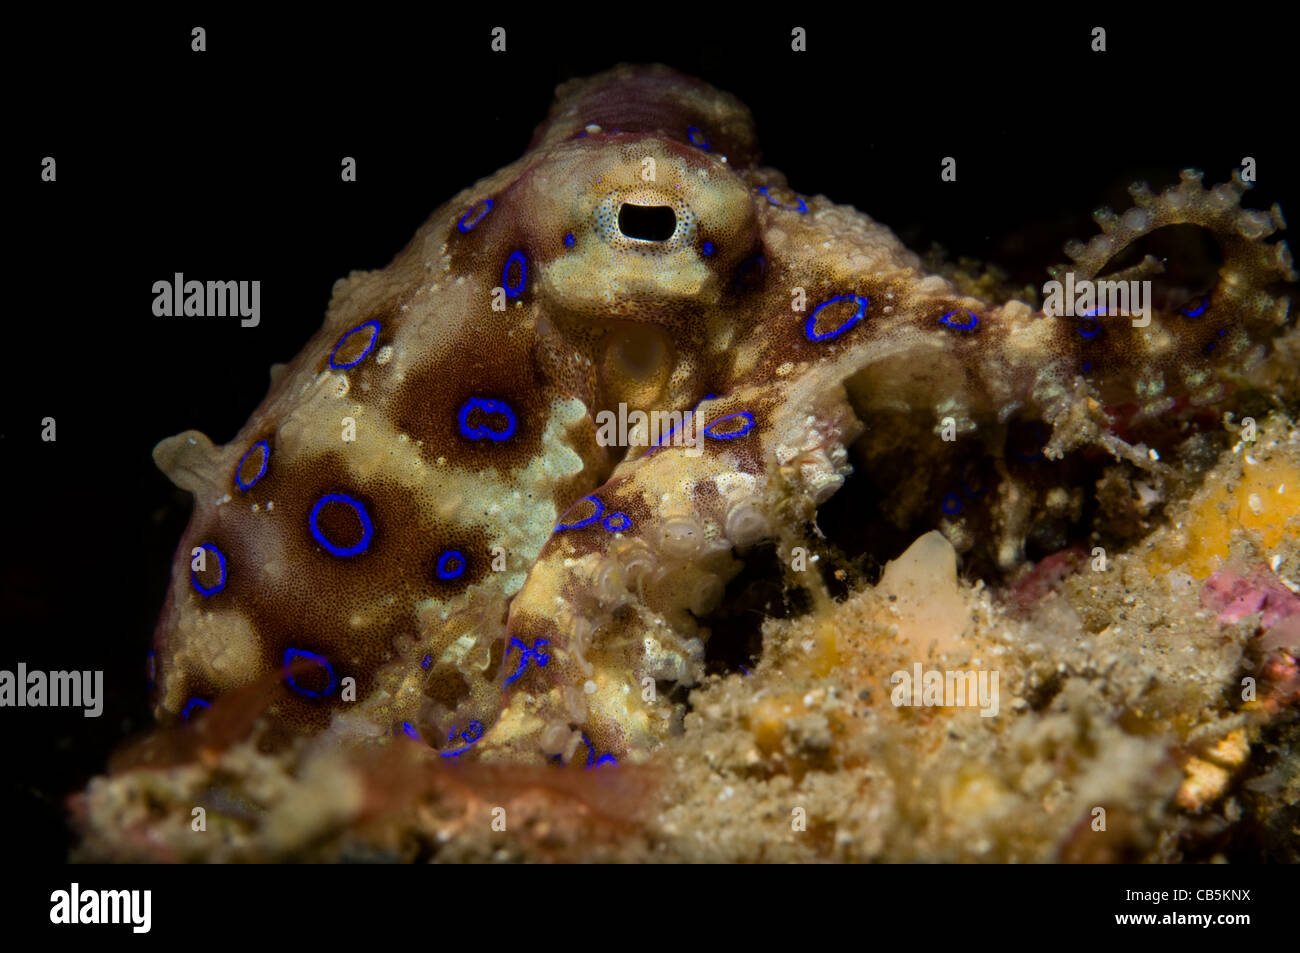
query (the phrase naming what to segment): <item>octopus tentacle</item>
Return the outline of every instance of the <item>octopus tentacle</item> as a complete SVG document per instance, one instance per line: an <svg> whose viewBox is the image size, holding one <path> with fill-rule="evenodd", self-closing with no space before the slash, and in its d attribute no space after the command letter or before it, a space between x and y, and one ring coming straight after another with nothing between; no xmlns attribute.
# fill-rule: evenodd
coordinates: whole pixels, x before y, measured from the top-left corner
<svg viewBox="0 0 1300 953"><path fill-rule="evenodd" d="M759 543L778 539L786 552L797 540L796 530L841 485L849 470L846 446L861 429L840 388L828 392L808 373L801 399L778 403L766 389L754 386L705 404L706 425L698 457L689 446L665 446L626 461L609 481L566 513L511 606L507 634L524 666L506 665L511 709L533 711L542 721L515 738L568 760L588 750L579 742L588 738L596 751L621 757L650 750L671 731L681 710L666 701L658 685L693 685L703 673L704 619L742 565L735 557ZM525 663L540 643L549 652L546 666Z"/></svg>
<svg viewBox="0 0 1300 953"><path fill-rule="evenodd" d="M965 431L992 433L992 445L1001 447L1016 416L1044 421L1051 433L1041 452L1050 461L1084 445L1096 445L1162 481L1172 473L1151 451L1116 434L1105 401L1140 400L1147 415L1169 409L1172 398L1205 383L1202 367L1234 374L1249 356L1233 345L1211 358L1188 315L1162 315L1148 327L1126 315L1097 315L1097 331L1075 319L1048 315L1016 300L997 306L959 293L944 280L925 276L896 248L881 262L876 248L851 228L837 234L847 248L827 258L857 265L830 274L815 256L789 252L768 262L768 280L812 292L806 311L774 313L735 347L731 372L735 394L705 406L714 422L745 415L744 440L706 440L705 459L692 462L677 448L625 464L548 543L511 610L509 630L522 646L545 640L558 662L519 687L543 718L542 747L550 753L570 756L583 737L620 756L651 747L671 728L671 707L641 701L639 677L691 684L699 675L703 632L698 620L740 565L731 557L752 543L780 537L787 550L796 540L793 527L814 514L850 470L846 450L870 416L893 407L929 407L936 421L950 418ZM1070 245L1080 280L1094 278L1131 243L1165 225L1189 223L1207 227L1226 248L1220 283L1206 306L1233 327L1234 338L1257 343L1284 321L1288 302L1265 289L1292 276L1285 246L1262 243L1282 222L1278 209L1266 215L1236 208L1244 183L1205 191L1189 172L1180 187L1158 198L1135 186L1139 204L1121 217L1103 209L1096 215L1104 233L1088 246ZM1005 491L994 505L997 560L1008 570L1023 561L1025 536L1041 499L1005 462L995 467ZM838 209L783 192L773 204L770 191L784 187L760 169L760 213L798 249L801 237L840 222ZM1160 270L1150 257L1124 279ZM805 453L824 453L821 465L808 465ZM844 382L855 396L852 404L838 396Z"/></svg>
<svg viewBox="0 0 1300 953"><path fill-rule="evenodd" d="M1267 240L1286 225L1278 205L1266 211L1242 208L1241 199L1251 186L1234 170L1231 181L1207 189L1201 184L1202 172L1186 169L1179 184L1156 196L1144 182L1129 187L1135 205L1120 215L1105 207L1094 214L1103 232L1087 242L1068 242L1064 251L1075 263L1055 265L1048 272L1059 281L1071 270L1077 280L1099 278L1110 262L1143 237L1172 225L1193 225L1208 231L1224 254L1216 285L1204 297L1194 297L1175 310L1165 310L1151 327L1123 327L1123 321L1101 322L1118 337L1108 349L1107 364L1095 377L1099 391L1115 394L1122 387L1135 391L1143 414L1151 416L1170 410L1177 398L1186 395L1193 405L1205 405L1221 397L1228 379L1248 369L1262 355L1266 342L1288 323L1289 296L1273 294L1272 286L1298 278L1287 242ZM1104 278L1123 281L1156 270L1160 265L1149 257L1142 265Z"/></svg>

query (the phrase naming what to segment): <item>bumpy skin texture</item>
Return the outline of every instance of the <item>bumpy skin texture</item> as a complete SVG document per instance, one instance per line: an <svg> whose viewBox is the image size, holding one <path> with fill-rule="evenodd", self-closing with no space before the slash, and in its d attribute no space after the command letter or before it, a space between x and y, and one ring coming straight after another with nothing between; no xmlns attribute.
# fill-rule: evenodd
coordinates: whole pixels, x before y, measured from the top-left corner
<svg viewBox="0 0 1300 953"><path fill-rule="evenodd" d="M161 468L197 498L156 638L158 714L171 718L290 663L285 682L268 711L272 739L314 732L421 737L449 756L550 757L584 765L646 754L675 726L665 688L699 680L708 615L751 547L772 540L786 558L850 470L848 449L873 415L907 414L923 423L910 437L916 472L936 481L962 457L938 436L945 422L1001 462L981 476L981 514L936 513L935 521L962 550L988 532L998 566L1014 568L1043 500L1014 472L1013 431L1027 421L1041 427L1049 460L1094 445L1146 468L1159 466L1116 434L1104 408L1130 403L1130 421L1217 403L1287 326L1288 301L1269 289L1295 277L1285 244L1267 241L1282 215L1240 209L1241 181L1205 191L1194 173L1161 197L1135 186L1133 210L1097 215L1105 234L1072 252L1076 279L1095 276L1134 240L1170 224L1198 224L1219 241L1224 263L1201 311L1177 301L1139 329L1127 317L1049 318L1022 301L986 302L927 272L893 234L854 209L790 192L779 172L761 167L749 114L735 98L661 67L625 67L562 86L527 155L439 208L388 268L339 281L323 327L275 378L270 393L234 441L219 449L195 431L162 441L154 453ZM707 427L699 454L683 446L605 448L597 439L596 414L619 406L648 411L701 411ZM671 209L670 233L619 222L623 204Z"/></svg>

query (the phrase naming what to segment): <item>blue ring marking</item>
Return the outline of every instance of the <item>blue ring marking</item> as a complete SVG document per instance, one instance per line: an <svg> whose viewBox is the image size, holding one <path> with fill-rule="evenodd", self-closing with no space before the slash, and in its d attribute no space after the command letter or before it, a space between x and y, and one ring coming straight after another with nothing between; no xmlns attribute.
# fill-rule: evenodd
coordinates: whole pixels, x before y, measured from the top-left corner
<svg viewBox="0 0 1300 953"><path fill-rule="evenodd" d="M769 186L759 187L758 191L767 198L768 202L777 207L798 212L802 214L808 213L808 208L804 199L796 194L798 205L794 206L783 203L772 197L769 193Z"/></svg>
<svg viewBox="0 0 1300 953"><path fill-rule="evenodd" d="M688 141L693 145L706 151L711 150L711 144L706 134L698 127L692 125L688 125L687 130Z"/></svg>
<svg viewBox="0 0 1300 953"><path fill-rule="evenodd" d="M365 552L373 535L373 524L363 504L349 495L340 493L331 493L323 496L314 505L309 517L309 527L316 540L332 555L339 557L348 557L360 554ZM340 547L335 545L326 538L317 525L318 516L322 507L328 502L340 502L352 507L358 516L362 526L362 539L350 547Z"/></svg>
<svg viewBox="0 0 1300 953"><path fill-rule="evenodd" d="M675 421L667 432L661 435L660 439L657 444L647 449L641 456L645 456L654 451L659 449L676 434L678 425ZM695 411L706 400L716 399L716 395L709 393L698 402L686 418L686 420L693 420Z"/></svg>
<svg viewBox="0 0 1300 953"><path fill-rule="evenodd" d="M508 258L503 271L503 287L508 298L516 298L520 296L526 287L527 273L527 262L522 252L516 249ZM511 285L509 278L510 266L516 262L519 266L519 281L517 285Z"/></svg>
<svg viewBox="0 0 1300 953"><path fill-rule="evenodd" d="M402 729L406 736L416 741L421 740L415 729L408 720L402 723Z"/></svg>
<svg viewBox="0 0 1300 953"><path fill-rule="evenodd" d="M585 768L590 770L593 766L597 766L607 763L617 764L617 758L611 754L606 754L597 759L595 755L595 749L586 733L582 732L582 738L584 743L588 749L588 756Z"/></svg>
<svg viewBox="0 0 1300 953"><path fill-rule="evenodd" d="M1199 304L1190 310L1185 306L1181 309L1181 313L1190 318L1195 318L1200 316L1205 312L1208 307L1209 299L1209 295L1201 297Z"/></svg>
<svg viewBox="0 0 1300 953"><path fill-rule="evenodd" d="M467 233L473 229L491 209L494 203L493 199L487 198L472 206L462 215L457 224L458 230L463 233ZM481 208L479 212L472 220L468 219L474 211Z"/></svg>
<svg viewBox="0 0 1300 953"><path fill-rule="evenodd" d="M510 652L513 648L518 647L520 651L520 658L518 666L515 672L505 680L505 685L509 685L521 677L527 666L528 661L533 655L533 650L529 649L522 641L516 638L512 637L509 645L503 658L508 656Z"/></svg>
<svg viewBox="0 0 1300 953"><path fill-rule="evenodd" d="M755 422L751 413L746 411L740 411L717 418L704 428L704 434L713 439L729 440L738 438L747 434L754 428ZM720 434L712 432L714 428L721 423L737 417L743 418L745 422L744 428L733 432Z"/></svg>
<svg viewBox="0 0 1300 953"><path fill-rule="evenodd" d="M939 319L940 323L954 330L972 330L979 326L979 318L974 312L968 309L953 309L945 314ZM953 320L953 316L963 312L969 316L969 321L964 324L957 323Z"/></svg>
<svg viewBox="0 0 1300 953"><path fill-rule="evenodd" d="M626 514L621 512L615 512L605 517L602 521L602 526L607 530L611 532L619 532L624 531L630 528L632 524L630 517ZM618 525L613 525L614 521L618 521Z"/></svg>
<svg viewBox="0 0 1300 953"><path fill-rule="evenodd" d="M711 256L716 248L711 241L705 241L701 247L702 254L706 256Z"/></svg>
<svg viewBox="0 0 1300 953"><path fill-rule="evenodd" d="M573 248L576 242L576 238L571 231L564 236L564 244L566 248Z"/></svg>
<svg viewBox="0 0 1300 953"><path fill-rule="evenodd" d="M207 709L211 707L210 703L200 698L192 698L186 704L182 710L180 716L184 721L188 721L194 709L199 708Z"/></svg>
<svg viewBox="0 0 1300 953"><path fill-rule="evenodd" d="M458 426L462 435L469 439L477 440L485 438L498 442L506 440L513 436L517 427L517 420L511 408L504 401L471 397L460 409L458 415ZM506 417L506 426L501 430L495 430L487 426L473 427L469 426L469 416L476 408L484 414L498 414Z"/></svg>
<svg viewBox="0 0 1300 953"><path fill-rule="evenodd" d="M381 327L378 320L371 320L361 324L347 332L339 339L331 352L329 360L329 367L336 369L348 369L360 363L373 350ZM354 360L346 364L339 364L335 362L335 357L340 347L354 334L368 327L373 329L370 340L361 354Z"/></svg>
<svg viewBox="0 0 1300 953"><path fill-rule="evenodd" d="M482 723L474 719L468 725L465 731L459 733L459 737L466 742L465 747L452 751L443 751L439 753L443 757L456 757L468 750L475 743L482 738L484 731ZM448 737L449 742L457 737L457 732L454 726Z"/></svg>
<svg viewBox="0 0 1300 953"><path fill-rule="evenodd" d="M943 511L949 515L955 515L961 512L963 505L960 499L956 493L949 493L944 496L942 507Z"/></svg>
<svg viewBox="0 0 1300 953"><path fill-rule="evenodd" d="M583 498L570 507L570 511L583 501L591 501L594 505L594 510L591 515L581 520L571 523L561 523L554 528L556 532L575 529L580 529L590 525L602 517L604 510L604 504L598 497L592 495Z"/></svg>
<svg viewBox="0 0 1300 953"><path fill-rule="evenodd" d="M422 669L428 669L432 662L432 658L431 654L426 654L423 658L420 664Z"/></svg>
<svg viewBox="0 0 1300 953"><path fill-rule="evenodd" d="M860 322L865 316L865 312L870 302L869 298L852 294L844 294L828 299L817 306L807 320L805 327L805 334L811 341L820 342L833 340ZM815 332L815 328L817 317L824 308L834 303L851 299L857 302L857 308L854 315L837 328L820 335Z"/></svg>
<svg viewBox="0 0 1300 953"><path fill-rule="evenodd" d="M205 598L211 597L224 589L227 581L227 568L225 558L221 551L211 544L203 543L199 547L216 555L221 573L219 582L209 588L202 585L198 580L192 568L191 570L191 581L196 590Z"/></svg>
<svg viewBox="0 0 1300 953"><path fill-rule="evenodd" d="M1091 372L1093 365L1091 361L1085 361L1082 366L1081 370L1084 374Z"/></svg>
<svg viewBox="0 0 1300 953"><path fill-rule="evenodd" d="M1084 340L1090 340L1100 334L1102 329L1099 321L1094 317L1086 317L1078 323L1077 331ZM1090 321L1092 326L1090 331L1085 329Z"/></svg>
<svg viewBox="0 0 1300 953"><path fill-rule="evenodd" d="M517 638L512 637L511 642L506 651L505 658L513 648L518 647L521 654L519 664L515 672L504 682L508 686L521 677L527 666L529 659L535 660L540 668L545 667L549 661L549 654L541 651L542 647L549 646L549 639L541 638L536 639L531 649Z"/></svg>
<svg viewBox="0 0 1300 953"><path fill-rule="evenodd" d="M238 488L242 491L247 491L263 477L267 470L269 462L270 449L267 441L262 440L255 443L241 458L235 472L235 481ZM245 485L240 476L243 466L249 455L259 447L263 448L263 454L260 468L257 474Z"/></svg>
<svg viewBox="0 0 1300 953"><path fill-rule="evenodd" d="M439 556L436 567L436 573L439 579L448 580L460 577L464 572L467 564L464 555L458 550L450 549L445 551ZM459 562L454 568L448 568L446 564L453 561Z"/></svg>
<svg viewBox="0 0 1300 953"><path fill-rule="evenodd" d="M328 694L336 687L338 680L330 663L325 656L305 650L291 648L285 648L283 666L285 670L297 659L305 659L316 662L324 667L329 677L329 683L325 688L319 691L313 691L297 684L293 676L286 676L286 681L291 688L300 694L310 698L320 698Z"/></svg>

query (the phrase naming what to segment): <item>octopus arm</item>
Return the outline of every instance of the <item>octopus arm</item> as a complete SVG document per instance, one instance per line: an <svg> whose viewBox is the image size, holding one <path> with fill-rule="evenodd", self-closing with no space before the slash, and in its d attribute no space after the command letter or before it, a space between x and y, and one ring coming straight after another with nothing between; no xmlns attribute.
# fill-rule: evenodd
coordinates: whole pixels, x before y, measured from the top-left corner
<svg viewBox="0 0 1300 953"><path fill-rule="evenodd" d="M539 745L546 754L567 759L646 752L672 731L679 711L667 701L663 687L694 684L702 675L708 616L722 598L726 584L742 568L737 556L758 544L775 540L786 558L819 505L840 486L850 469L845 447L861 429L841 386L829 386L810 366L777 391L767 384L738 385L724 397L703 403L695 420L704 421L694 445L664 445L629 458L594 492L565 512L511 606L507 625L509 645L502 674L511 708L536 714L527 724L503 717L507 731L519 730L512 742Z"/></svg>

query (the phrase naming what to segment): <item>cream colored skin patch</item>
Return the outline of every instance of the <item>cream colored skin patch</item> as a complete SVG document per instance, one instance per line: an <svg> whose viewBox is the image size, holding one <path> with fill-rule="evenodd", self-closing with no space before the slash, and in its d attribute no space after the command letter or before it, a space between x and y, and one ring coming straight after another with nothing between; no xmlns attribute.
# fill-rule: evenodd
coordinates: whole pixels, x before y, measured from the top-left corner
<svg viewBox="0 0 1300 953"><path fill-rule="evenodd" d="M1293 274L1273 244L1235 239L1224 267L1238 277L1231 295L1215 290L1208 304L1231 329L1214 360L1204 359L1200 326L1171 330L1155 315L1156 338L1116 327L1096 368L1075 329L1020 302L988 303L929 273L889 230L853 209L791 191L779 172L760 166L749 112L732 97L661 67L622 67L563 87L529 154L440 207L387 268L338 281L323 327L274 378L269 394L234 440L219 448L194 430L159 443L154 459L195 501L156 638L159 716L174 718L235 688L282 673L272 717L283 734L320 732L420 738L449 756L552 757L589 765L644 756L682 723L667 690L701 678L709 615L750 547L771 541L791 567L804 530L851 470L847 447L864 432L859 414L917 412L917 454L940 454L943 416L964 436L997 432L1014 413L1045 422L1056 455L1093 443L1121 455L1132 450L1098 424L1101 407L1144 382L1143 407L1165 407L1168 381L1192 380L1203 395L1247 353L1240 341L1276 333L1279 304L1260 288ZM926 537L886 573L914 630L949 648L961 635L944 622L955 562L947 541ZM652 449L600 445L594 419L621 410L702 414L707 427L694 453L668 439ZM1182 220L1236 236L1235 206L1185 180L1173 198L1147 195L1124 240ZM1024 513L1046 503L1019 485L987 495L1003 505L993 537L1012 563L1023 553ZM1095 274L1106 264L1082 254L1077 269ZM952 521L945 535L968 540L973 531ZM196 548L211 562L192 572Z"/></svg>

